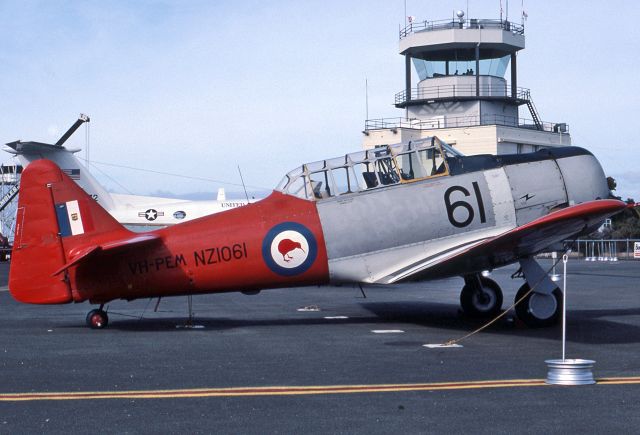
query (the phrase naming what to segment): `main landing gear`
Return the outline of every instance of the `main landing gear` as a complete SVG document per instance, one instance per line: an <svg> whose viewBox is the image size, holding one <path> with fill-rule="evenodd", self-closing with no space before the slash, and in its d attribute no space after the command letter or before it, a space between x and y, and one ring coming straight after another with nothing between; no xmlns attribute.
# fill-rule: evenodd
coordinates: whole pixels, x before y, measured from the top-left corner
<svg viewBox="0 0 640 435"><path fill-rule="evenodd" d="M89 327L93 329L102 329L107 327L108 323L108 317L107 313L103 310L104 304L101 304L99 309L94 309L89 312L86 318L86 322Z"/></svg>
<svg viewBox="0 0 640 435"><path fill-rule="evenodd" d="M547 272L532 258L524 258L519 261L521 266L521 270L526 281L517 292L515 300L520 301L516 306L515 310L518 318L529 327L534 328L546 327L554 325L558 322L562 311L562 292L549 277ZM533 287L533 291L529 290Z"/></svg>
<svg viewBox="0 0 640 435"><path fill-rule="evenodd" d="M496 316L501 311L503 300L503 295L500 286L493 280L477 275L464 276L465 284L460 295L460 302L464 313L472 317L484 317L488 318Z"/></svg>
<svg viewBox="0 0 640 435"><path fill-rule="evenodd" d="M540 267L536 261L529 257L520 261L526 282L519 289L515 298L516 304L515 309L517 317L527 326L531 328L537 328L553 326L558 322L562 311L562 292L549 278L546 272ZM464 277L465 283L460 295L460 303L465 314L471 317L491 319L495 317L502 311L503 296L500 286L494 281L479 275L468 275ZM531 282L535 287L531 292Z"/></svg>
<svg viewBox="0 0 640 435"><path fill-rule="evenodd" d="M534 328L546 327L555 325L558 321L562 310L562 293L560 289L556 287L550 294L538 293L534 291L529 293L515 308L517 317L529 327ZM516 297L516 301L518 301L531 290L528 283L524 283L517 292Z"/></svg>

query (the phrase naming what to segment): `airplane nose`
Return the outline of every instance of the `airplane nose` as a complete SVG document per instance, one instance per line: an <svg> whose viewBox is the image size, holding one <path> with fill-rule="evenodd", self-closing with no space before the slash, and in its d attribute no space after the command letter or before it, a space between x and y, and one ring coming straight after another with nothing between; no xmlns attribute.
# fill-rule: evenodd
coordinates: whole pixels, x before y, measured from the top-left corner
<svg viewBox="0 0 640 435"><path fill-rule="evenodd" d="M587 201L610 198L611 195L603 169L598 160L588 151L578 147L569 147L570 155L555 158L562 174L567 194L567 197L570 205L577 204Z"/></svg>

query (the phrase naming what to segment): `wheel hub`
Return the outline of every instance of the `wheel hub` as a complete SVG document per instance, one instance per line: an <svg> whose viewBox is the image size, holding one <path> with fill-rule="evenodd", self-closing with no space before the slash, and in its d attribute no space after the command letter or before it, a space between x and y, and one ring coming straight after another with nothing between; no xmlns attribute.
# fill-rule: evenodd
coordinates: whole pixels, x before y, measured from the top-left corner
<svg viewBox="0 0 640 435"><path fill-rule="evenodd" d="M476 306L479 310L486 310L492 308L495 303L495 295L491 292L484 289L476 292L473 299Z"/></svg>
<svg viewBox="0 0 640 435"><path fill-rule="evenodd" d="M553 316L556 311L557 307L557 303L555 297L551 294L533 293L530 298L529 301L528 311L535 317L542 320L545 320Z"/></svg>
<svg viewBox="0 0 640 435"><path fill-rule="evenodd" d="M91 322L93 326L98 327L98 328L102 326L102 318L100 314L94 314L91 318Z"/></svg>

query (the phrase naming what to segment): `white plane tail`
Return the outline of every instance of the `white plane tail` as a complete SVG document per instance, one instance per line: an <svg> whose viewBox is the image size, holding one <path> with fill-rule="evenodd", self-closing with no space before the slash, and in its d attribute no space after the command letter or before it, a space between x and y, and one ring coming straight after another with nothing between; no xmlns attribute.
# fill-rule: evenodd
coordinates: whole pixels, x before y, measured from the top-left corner
<svg viewBox="0 0 640 435"><path fill-rule="evenodd" d="M79 184L83 190L98 202L102 207L108 211L114 209L114 201L112 197L91 174L74 154L80 150L70 150L60 145L55 145L37 142L25 142L17 141L6 144L9 148L5 150L16 156L23 167L36 160L47 159L56 163L68 176Z"/></svg>
<svg viewBox="0 0 640 435"><path fill-rule="evenodd" d="M218 189L217 197L217 201L219 202L223 202L226 201L226 196L225 189L222 187Z"/></svg>

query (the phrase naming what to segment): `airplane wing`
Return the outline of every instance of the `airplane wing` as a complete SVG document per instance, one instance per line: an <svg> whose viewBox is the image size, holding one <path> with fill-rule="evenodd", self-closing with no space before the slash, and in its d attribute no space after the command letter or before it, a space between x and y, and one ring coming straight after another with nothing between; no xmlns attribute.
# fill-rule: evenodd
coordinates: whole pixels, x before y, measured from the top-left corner
<svg viewBox="0 0 640 435"><path fill-rule="evenodd" d="M120 239L113 240L100 244L85 246L76 251L72 250L70 253L70 260L60 268L53 273L52 276L58 275L70 267L80 263L99 252L115 251L122 248L143 245L162 239L158 234L136 234L132 236Z"/></svg>
<svg viewBox="0 0 640 435"><path fill-rule="evenodd" d="M617 213L628 207L626 203L616 200L596 200L565 208L554 212L491 238L485 239L424 260L398 272L389 282L398 282L460 275L462 273L475 273L515 262L520 258L537 254L552 244L594 231L599 227L604 219Z"/></svg>

